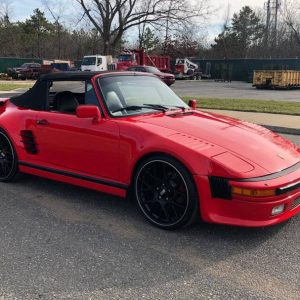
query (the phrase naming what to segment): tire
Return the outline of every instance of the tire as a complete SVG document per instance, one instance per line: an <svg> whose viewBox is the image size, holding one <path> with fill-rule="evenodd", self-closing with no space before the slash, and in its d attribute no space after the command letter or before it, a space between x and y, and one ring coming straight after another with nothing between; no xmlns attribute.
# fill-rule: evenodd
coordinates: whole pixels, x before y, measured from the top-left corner
<svg viewBox="0 0 300 300"><path fill-rule="evenodd" d="M158 227L164 229L173 230L191 224L199 216L198 203L198 196L196 188L191 175L185 167L181 163L174 159L164 155L155 155L143 161L138 167L135 173L134 180L134 194L140 211L149 222Z"/></svg>
<svg viewBox="0 0 300 300"><path fill-rule="evenodd" d="M192 76L194 73L195 72L191 69L189 69L186 74L190 76Z"/></svg>
<svg viewBox="0 0 300 300"><path fill-rule="evenodd" d="M14 180L18 172L18 166L17 161L18 161L15 149L14 149L13 145L8 137L4 132L0 130L0 182L9 182Z"/></svg>

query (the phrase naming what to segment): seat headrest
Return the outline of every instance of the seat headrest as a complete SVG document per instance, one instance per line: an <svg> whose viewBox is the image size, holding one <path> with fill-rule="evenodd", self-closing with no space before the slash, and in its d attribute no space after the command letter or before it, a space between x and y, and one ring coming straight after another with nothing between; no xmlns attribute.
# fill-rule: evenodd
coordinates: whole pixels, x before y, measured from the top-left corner
<svg viewBox="0 0 300 300"><path fill-rule="evenodd" d="M55 97L56 105L57 106L57 110L61 112L75 112L77 107L79 104L76 98L73 94L74 93L67 91L66 91L58 93Z"/></svg>
<svg viewBox="0 0 300 300"><path fill-rule="evenodd" d="M115 91L110 91L106 93L106 102L109 110L112 112L121 108L123 108L123 107L122 103L117 94Z"/></svg>

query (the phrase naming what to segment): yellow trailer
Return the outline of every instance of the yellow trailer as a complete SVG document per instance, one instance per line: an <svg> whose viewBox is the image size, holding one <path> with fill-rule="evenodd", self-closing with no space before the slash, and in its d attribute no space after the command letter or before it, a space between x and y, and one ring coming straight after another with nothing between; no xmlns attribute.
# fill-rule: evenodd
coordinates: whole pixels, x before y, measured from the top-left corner
<svg viewBox="0 0 300 300"><path fill-rule="evenodd" d="M300 71L290 70L256 70L254 71L253 82L253 86L257 88L272 88L283 89L296 88L300 88Z"/></svg>

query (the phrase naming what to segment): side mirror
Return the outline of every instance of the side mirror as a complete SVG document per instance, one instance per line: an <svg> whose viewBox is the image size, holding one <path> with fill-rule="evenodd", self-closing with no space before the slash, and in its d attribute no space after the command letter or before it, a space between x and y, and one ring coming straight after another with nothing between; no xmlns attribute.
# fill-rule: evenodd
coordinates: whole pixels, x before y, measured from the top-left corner
<svg viewBox="0 0 300 300"><path fill-rule="evenodd" d="M95 105L78 105L76 109L76 114L78 118L90 118L94 120L95 121L100 121L101 119L101 114L99 108Z"/></svg>
<svg viewBox="0 0 300 300"><path fill-rule="evenodd" d="M198 100L192 99L190 100L189 100L188 104L190 108L192 108L194 111L197 107L197 101Z"/></svg>

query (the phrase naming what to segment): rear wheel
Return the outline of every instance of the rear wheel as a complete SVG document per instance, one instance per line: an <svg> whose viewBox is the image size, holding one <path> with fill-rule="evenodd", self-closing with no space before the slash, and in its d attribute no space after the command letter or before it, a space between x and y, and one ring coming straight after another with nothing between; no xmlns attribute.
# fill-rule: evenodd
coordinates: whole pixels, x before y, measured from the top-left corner
<svg viewBox="0 0 300 300"><path fill-rule="evenodd" d="M148 221L157 226L164 229L176 229L191 223L199 215L198 208L198 202L197 191L191 176L185 167L175 159L162 155L158 155L147 159L137 169L134 181L134 189L136 200L141 211Z"/></svg>
<svg viewBox="0 0 300 300"><path fill-rule="evenodd" d="M0 181L4 182L8 182L13 180L15 177L18 171L17 164L17 157L15 151L11 142L7 136L4 132L0 131Z"/></svg>

